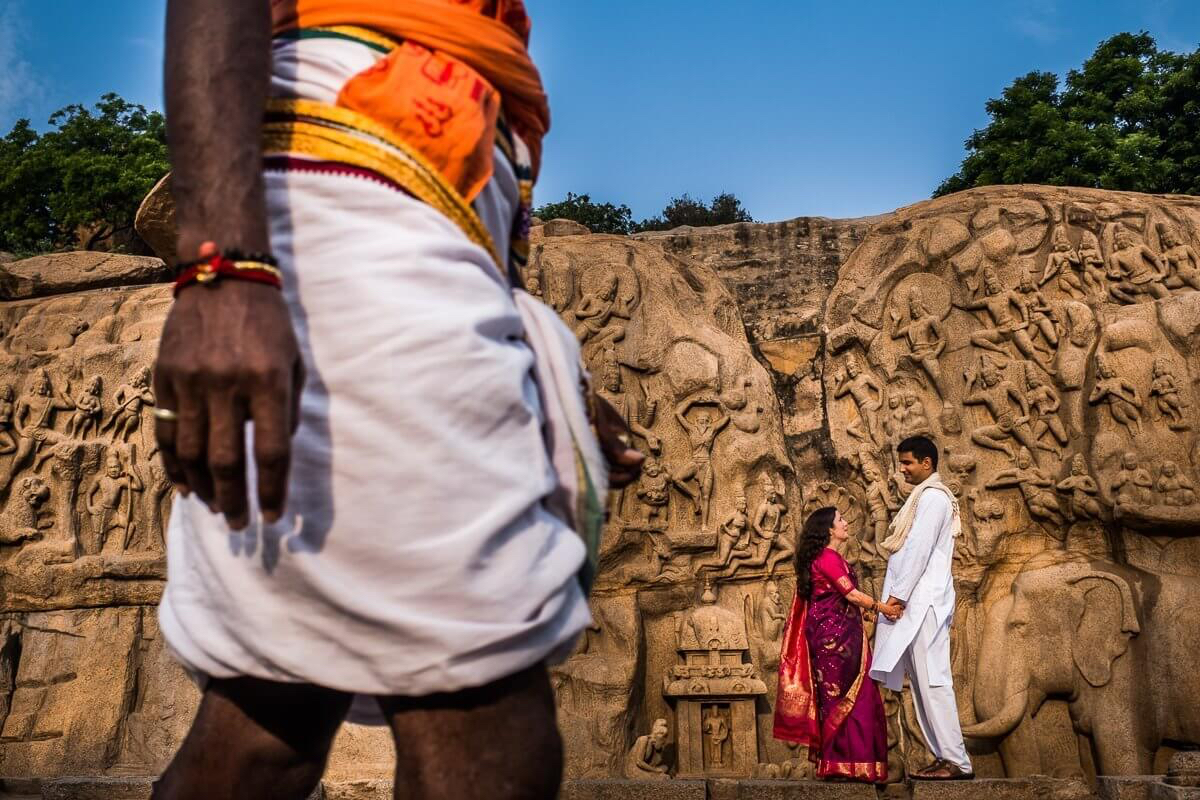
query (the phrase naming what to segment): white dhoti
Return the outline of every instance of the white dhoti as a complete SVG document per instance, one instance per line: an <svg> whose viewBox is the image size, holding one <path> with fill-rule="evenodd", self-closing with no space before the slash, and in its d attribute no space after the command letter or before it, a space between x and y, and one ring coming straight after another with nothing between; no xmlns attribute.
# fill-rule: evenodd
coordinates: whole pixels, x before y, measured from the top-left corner
<svg viewBox="0 0 1200 800"><path fill-rule="evenodd" d="M490 256L440 213L394 188L360 177L318 171L269 169L265 174L271 243L284 275L284 291L307 371L299 428L294 438L286 511L279 523L263 525L252 502L250 528L236 533L195 498L176 498L168 527L168 583L158 614L170 648L191 672L214 677L251 676L274 681L303 682L366 695L418 695L484 684L566 652L591 617L576 575L586 559L583 541L543 503L558 485L543 436L543 409L531 370L534 360L514 298L500 282ZM511 168L498 152L495 177L475 205L501 251L505 253L518 190Z"/></svg>
<svg viewBox="0 0 1200 800"><path fill-rule="evenodd" d="M972 766L964 744L952 680L938 679L929 672L930 663L950 663L950 624L938 625L933 610L928 608L916 637L903 654L900 665L903 672L907 673L920 728L933 755L954 764L965 772L972 772Z"/></svg>

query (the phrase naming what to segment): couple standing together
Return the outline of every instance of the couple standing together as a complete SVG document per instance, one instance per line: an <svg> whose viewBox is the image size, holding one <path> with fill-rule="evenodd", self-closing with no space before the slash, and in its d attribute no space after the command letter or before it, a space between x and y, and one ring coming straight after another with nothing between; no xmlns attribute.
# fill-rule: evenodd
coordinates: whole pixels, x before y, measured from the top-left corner
<svg viewBox="0 0 1200 800"><path fill-rule="evenodd" d="M887 730L883 704L875 681L897 692L908 674L920 727L936 760L912 777L931 780L969 779L974 776L959 724L950 665L950 634L955 598L951 568L955 536L961 531L957 501L937 474L938 450L929 438L914 435L897 445L898 463L908 482L915 487L894 519L880 548L889 559L880 601L858 590L854 569L830 546L849 538L848 524L834 507L821 508L807 517L796 548L796 591L784 637L774 724L775 738L807 745L818 777L880 783L887 780ZM879 612L873 658L864 627L863 616Z"/></svg>

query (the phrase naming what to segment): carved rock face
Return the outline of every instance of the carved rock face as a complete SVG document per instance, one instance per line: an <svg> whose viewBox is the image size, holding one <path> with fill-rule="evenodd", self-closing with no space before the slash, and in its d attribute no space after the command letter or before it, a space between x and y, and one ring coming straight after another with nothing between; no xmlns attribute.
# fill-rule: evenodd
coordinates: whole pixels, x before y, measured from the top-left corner
<svg viewBox="0 0 1200 800"><path fill-rule="evenodd" d="M1135 602L1200 575L1196 374L1200 335L1200 201L1041 187L995 187L923 203L871 221L806 219L617 237L590 235L567 224L540 233L524 277L576 333L599 394L631 424L634 445L654 457L638 483L612 495L592 605L594 621L569 659L552 672L570 777L617 777L635 761L674 768L682 744L712 761L718 729L729 756L757 740L757 774L800 777L808 759L770 736L780 644L794 586L791 545L806 512L834 504L851 523L852 538L842 547L865 591L878 594L884 568L872 547L909 490L891 457L895 442L910 434L929 434L942 446L941 474L962 507L964 530L954 563L959 597L953 636L953 665L964 725L1002 717L1008 688L986 663L1031 578L1013 588L1016 575L1125 559ZM0 506L13 512L0 536L0 757L7 774L157 773L187 728L198 694L164 652L153 619L164 576L163 527L171 492L151 454L153 423L148 402L130 418L115 413L117 392L136 393L142 368L151 364L171 297L168 286L131 287L159 267L149 261L96 264L94 255L71 255L13 269L0 308L0 361L11 395L0 390L0 473L12 476ZM1083 774L1074 728L1084 710L1062 691L1062 675L1037 675L1048 692L1036 719L1020 721L975 763L982 774ZM338 778L385 778L391 771L391 744L385 731L349 726L340 736L329 771ZM748 714L704 727L709 710L682 727L663 681L675 677L716 708L759 680L767 691ZM926 764L911 703L887 696L892 741L903 733L910 767ZM714 658L689 651L699 608L720 608L708 627L738 632ZM1126 601L1109 583L1072 585L1099 619L1120 619ZM138 217L143 238L171 228L165 186L159 186ZM1145 642L1165 642L1156 619L1143 619L1127 653L1108 646L1115 675ZM52 401L82 397L99 376L100 412L94 421ZM1155 716L1130 698L1105 695L1115 681L1085 690L1144 720ZM35 509L19 495L24 478L45 482ZM1045 618L1041 628L1080 633L1075 619ZM50 394L38 390L41 369L50 377ZM1005 658L1037 659L1031 647Z"/></svg>

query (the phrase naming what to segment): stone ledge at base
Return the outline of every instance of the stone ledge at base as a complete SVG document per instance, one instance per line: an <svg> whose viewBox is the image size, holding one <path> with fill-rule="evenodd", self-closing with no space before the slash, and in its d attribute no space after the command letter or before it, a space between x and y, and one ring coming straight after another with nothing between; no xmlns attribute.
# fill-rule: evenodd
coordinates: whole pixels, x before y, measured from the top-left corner
<svg viewBox="0 0 1200 800"><path fill-rule="evenodd" d="M601 779L591 780L567 780L560 791L559 800L652 800L706 800L708 795L705 780L640 781L624 779Z"/></svg>
<svg viewBox="0 0 1200 800"><path fill-rule="evenodd" d="M1094 790L1083 779L1057 778L1033 776L1025 778L1002 779L980 778L968 781L912 781L912 800L1094 800L1097 796Z"/></svg>
<svg viewBox="0 0 1200 800"><path fill-rule="evenodd" d="M708 780L708 800L876 800L877 794L874 786L861 783L838 783L818 781L738 780Z"/></svg>

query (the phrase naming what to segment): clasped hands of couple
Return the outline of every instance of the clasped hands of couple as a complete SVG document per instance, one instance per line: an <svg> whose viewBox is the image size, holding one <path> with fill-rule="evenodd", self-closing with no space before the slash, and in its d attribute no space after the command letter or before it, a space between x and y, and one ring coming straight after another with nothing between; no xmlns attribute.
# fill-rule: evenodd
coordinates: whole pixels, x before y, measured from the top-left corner
<svg viewBox="0 0 1200 800"><path fill-rule="evenodd" d="M883 614L888 619L894 622L900 619L904 611L904 605L901 601L894 597L890 597L887 603L875 601L872 607L866 611L870 615L877 613Z"/></svg>

